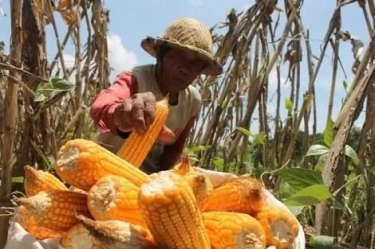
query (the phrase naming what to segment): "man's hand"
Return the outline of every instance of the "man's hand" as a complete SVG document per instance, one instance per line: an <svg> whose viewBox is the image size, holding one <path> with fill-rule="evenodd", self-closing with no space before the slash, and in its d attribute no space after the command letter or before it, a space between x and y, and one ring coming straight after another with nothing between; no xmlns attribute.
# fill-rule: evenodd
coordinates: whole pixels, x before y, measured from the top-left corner
<svg viewBox="0 0 375 249"><path fill-rule="evenodd" d="M154 94L150 92L143 93L138 93L127 99L122 102L116 109L114 113L114 121L117 129L123 132L128 132L134 128L139 134L144 134L149 126L154 120L155 116L155 106L156 100Z"/></svg>
<svg viewBox="0 0 375 249"><path fill-rule="evenodd" d="M154 94L150 92L140 93L136 94L122 102L116 109L114 113L114 121L117 129L123 132L128 132L134 129L140 134L144 134L149 126L154 121L155 117L155 106L156 100ZM170 142L175 139L175 135L168 127L164 126L159 135L158 139L163 142Z"/></svg>

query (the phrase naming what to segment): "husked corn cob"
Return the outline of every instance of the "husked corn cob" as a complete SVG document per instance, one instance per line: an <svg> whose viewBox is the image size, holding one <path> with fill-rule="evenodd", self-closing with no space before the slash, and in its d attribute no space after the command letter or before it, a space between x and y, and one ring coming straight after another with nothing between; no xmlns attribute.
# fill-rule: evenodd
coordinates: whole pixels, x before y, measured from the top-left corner
<svg viewBox="0 0 375 249"><path fill-rule="evenodd" d="M47 228L66 232L69 228L78 223L76 217L76 213L81 214L90 215L87 205L87 195L75 192L63 190L51 190L47 191L44 191L30 197L13 198L18 205L22 205L27 208L38 224Z"/></svg>
<svg viewBox="0 0 375 249"><path fill-rule="evenodd" d="M77 217L88 231L94 236L96 240L102 244L104 248L109 249L156 249L156 245L149 231L143 227L126 222L117 220L111 220L99 221L93 220L82 215L77 216Z"/></svg>
<svg viewBox="0 0 375 249"><path fill-rule="evenodd" d="M64 234L64 232L50 229L37 224L34 218L27 209L26 207L22 206L20 206L14 216L14 220L20 224L27 232L35 238L39 240L41 240L49 238L61 238Z"/></svg>
<svg viewBox="0 0 375 249"><path fill-rule="evenodd" d="M170 171L160 172L160 173L148 183L141 186L138 201L139 207L147 224L157 243L160 248L170 249L183 248L190 248L211 249L210 242L203 223L202 216L192 190L187 181L177 174Z"/></svg>
<svg viewBox="0 0 375 249"><path fill-rule="evenodd" d="M210 181L204 174L199 172L194 172L196 173L192 173L185 176L184 177L187 181L192 189L198 205L200 209L202 211L206 209L208 205L208 201L210 196L213 192L214 189Z"/></svg>
<svg viewBox="0 0 375 249"><path fill-rule="evenodd" d="M79 223L70 228L66 233L61 239L60 241L60 245L65 249L105 249L101 244L100 242L96 241L95 237L87 230L83 224Z"/></svg>
<svg viewBox="0 0 375 249"><path fill-rule="evenodd" d="M266 245L266 237L265 232L261 224L254 218L249 215L243 213L223 212L206 212L202 213L204 223L213 249L234 249L241 248L264 249Z"/></svg>
<svg viewBox="0 0 375 249"><path fill-rule="evenodd" d="M279 207L273 206L264 206L260 212L256 215L256 219L261 223L265 230L267 243L267 247L272 245L280 249L289 249L293 244L299 232L299 228L298 221L294 215L283 209Z"/></svg>
<svg viewBox="0 0 375 249"><path fill-rule="evenodd" d="M134 129L129 136L122 145L117 153L117 155L130 163L136 167L139 168L147 156L150 150L154 144L163 128L166 122L169 113L168 98L162 100L155 103L155 119L148 128L145 134L141 135Z"/></svg>
<svg viewBox="0 0 375 249"><path fill-rule="evenodd" d="M121 176L127 179L138 186L148 181L148 176L139 169L138 169L126 161L120 158L93 141L81 139L75 139L67 142L60 149L57 155L56 164L56 173L67 182L72 185L85 191L88 191L96 182L101 177L111 174Z"/></svg>
<svg viewBox="0 0 375 249"><path fill-rule="evenodd" d="M248 177L240 177L238 178L230 179L223 184L213 190L213 193L209 197L206 206L205 210L210 211L228 211L244 213L249 214L253 216L258 212L259 212L264 204L264 198L263 187L262 183L258 180L254 178Z"/></svg>
<svg viewBox="0 0 375 249"><path fill-rule="evenodd" d="M191 165L189 157L187 154L182 155L181 161L172 168L172 171L178 174L188 181L189 184L192 189L195 196L198 204L201 210L205 210L209 196L213 193L214 188L209 179L206 175L201 172L195 170Z"/></svg>
<svg viewBox="0 0 375 249"><path fill-rule="evenodd" d="M145 226L144 220L138 206L138 198L139 188L125 178L113 175L108 175L99 179L97 183L88 191L88 207L92 216L97 220L108 220L115 219L129 222L135 224Z"/></svg>
<svg viewBox="0 0 375 249"><path fill-rule="evenodd" d="M25 174L24 186L25 192L27 196L32 196L38 193L39 192L54 189L64 190L68 190L68 188L56 177L50 173L42 170L38 170L28 165L27 164L24 168Z"/></svg>

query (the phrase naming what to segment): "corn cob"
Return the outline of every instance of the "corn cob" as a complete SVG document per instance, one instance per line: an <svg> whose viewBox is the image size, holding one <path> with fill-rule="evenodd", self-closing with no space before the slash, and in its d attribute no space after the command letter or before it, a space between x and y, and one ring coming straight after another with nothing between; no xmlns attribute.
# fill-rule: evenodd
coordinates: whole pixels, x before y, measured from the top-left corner
<svg viewBox="0 0 375 249"><path fill-rule="evenodd" d="M209 196L213 193L214 188L209 179L206 175L200 172L195 170L191 165L189 157L187 154L182 156L181 162L175 165L172 170L183 177L183 178L187 180L189 184L192 189L197 201L199 208L203 211L207 207L208 201Z"/></svg>
<svg viewBox="0 0 375 249"><path fill-rule="evenodd" d="M107 150L103 147L92 141L81 139L75 139L69 141L62 146L57 154L56 167L56 173L67 182L72 185L85 191L88 191L96 182L100 178L109 174L118 175L126 178L133 183L138 186L148 181L148 176L144 173L126 161L118 157Z"/></svg>
<svg viewBox="0 0 375 249"><path fill-rule="evenodd" d="M75 217L76 213L90 215L87 205L87 195L80 193L62 190L50 190L48 191L44 191L30 197L15 197L14 199L17 205L22 205L26 207L39 225L43 226L50 229L66 232L69 228L78 223L78 221Z"/></svg>
<svg viewBox="0 0 375 249"><path fill-rule="evenodd" d="M96 241L95 237L85 228L83 224L79 223L70 228L66 233L61 239L60 241L60 245L65 249L105 249L101 244L100 242Z"/></svg>
<svg viewBox="0 0 375 249"><path fill-rule="evenodd" d="M27 196L32 196L38 193L39 192L53 189L68 190L68 188L56 177L50 173L42 170L38 170L28 165L27 164L24 168L25 174L24 188Z"/></svg>
<svg viewBox="0 0 375 249"><path fill-rule="evenodd" d="M168 101L168 97L162 100L155 103L155 119L147 129L145 134L141 135L135 130L132 131L130 135L125 141L116 154L136 167L139 168L147 156L152 147L157 139L164 126L168 116L169 112Z"/></svg>
<svg viewBox="0 0 375 249"><path fill-rule="evenodd" d="M113 175L109 175L99 179L97 183L88 191L88 207L92 216L97 220L118 220L130 222L134 224L145 226L145 223L138 207L138 198L139 188L125 178Z"/></svg>
<svg viewBox="0 0 375 249"><path fill-rule="evenodd" d="M265 202L264 201L263 185L260 181L254 178L248 177L240 177L238 178L230 179L223 184L218 187L214 189L213 193L209 197L206 206L206 211L227 211L244 213L249 214L253 216L260 211Z"/></svg>
<svg viewBox="0 0 375 249"><path fill-rule="evenodd" d="M267 247L272 245L280 249L287 249L291 248L298 234L299 230L299 226L296 217L287 211L279 207L271 206L264 206L260 212L256 215L256 219L261 223L265 230L267 242Z"/></svg>
<svg viewBox="0 0 375 249"><path fill-rule="evenodd" d="M27 232L35 238L39 240L41 240L51 238L61 238L64 234L64 232L50 229L37 224L34 218L27 209L26 207L22 206L20 206L14 216L14 221L18 222Z"/></svg>
<svg viewBox="0 0 375 249"><path fill-rule="evenodd" d="M245 248L260 249L264 249L266 244L266 237L264 229L257 220L249 215L243 213L223 212L204 212L202 214L204 223L213 249L223 249L221 248L230 249Z"/></svg>
<svg viewBox="0 0 375 249"><path fill-rule="evenodd" d="M94 236L96 240L102 244L104 248L113 249L156 249L156 245L149 231L143 227L135 225L130 223L117 220L111 220L99 221L93 220L82 215L78 215L77 217L88 231Z"/></svg>
<svg viewBox="0 0 375 249"><path fill-rule="evenodd" d="M151 181L141 186L138 201L139 207L148 227L156 240L157 244L161 248L190 248L211 249L210 242L203 223L202 216L192 190L187 181L177 174L170 171L161 172Z"/></svg>

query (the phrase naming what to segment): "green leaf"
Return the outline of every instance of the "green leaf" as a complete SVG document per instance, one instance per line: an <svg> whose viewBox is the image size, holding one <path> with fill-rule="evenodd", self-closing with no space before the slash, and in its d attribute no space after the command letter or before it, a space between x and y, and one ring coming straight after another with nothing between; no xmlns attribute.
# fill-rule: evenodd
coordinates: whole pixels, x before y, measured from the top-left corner
<svg viewBox="0 0 375 249"><path fill-rule="evenodd" d="M217 157L213 159L213 163L217 168L222 169L223 169L224 165L224 159L222 158Z"/></svg>
<svg viewBox="0 0 375 249"><path fill-rule="evenodd" d="M13 177L12 179L12 183L23 183L24 181L24 177L20 176L18 177Z"/></svg>
<svg viewBox="0 0 375 249"><path fill-rule="evenodd" d="M72 83L64 79L56 78L52 78L49 82L45 83L42 83L38 84L36 91L35 90L34 102L41 102L55 94L59 93L60 92L64 92L69 91L75 88L75 84Z"/></svg>
<svg viewBox="0 0 375 249"><path fill-rule="evenodd" d="M285 107L288 111L291 111L293 107L293 103L289 98L285 98L287 99L284 99L284 103Z"/></svg>
<svg viewBox="0 0 375 249"><path fill-rule="evenodd" d="M64 79L58 78L52 78L51 81L54 91L59 91L57 90L63 91L67 91L71 90L75 88L75 84L72 83Z"/></svg>
<svg viewBox="0 0 375 249"><path fill-rule="evenodd" d="M301 190L307 187L314 185L318 185L323 184L323 180L320 172L314 170L298 168L286 168L288 169L283 169L277 172L285 182L286 182L293 188L297 191Z"/></svg>
<svg viewBox="0 0 375 249"><path fill-rule="evenodd" d="M332 145L333 139L333 130L334 124L333 120L330 119L328 122L326 127L325 128L323 135L323 140L326 146L330 147Z"/></svg>
<svg viewBox="0 0 375 249"><path fill-rule="evenodd" d="M37 88L35 92L34 101L42 101L46 99L46 98L50 96L53 91L53 86L51 82L46 82L48 83L42 83L38 84Z"/></svg>
<svg viewBox="0 0 375 249"><path fill-rule="evenodd" d="M294 216L297 216L301 214L304 208L304 206L292 206L288 207L290 206L286 207L289 209Z"/></svg>
<svg viewBox="0 0 375 249"><path fill-rule="evenodd" d="M36 92L35 96L34 97L34 102L41 102L45 100L46 98L46 96L39 92Z"/></svg>
<svg viewBox="0 0 375 249"><path fill-rule="evenodd" d="M317 164L315 165L314 170L321 172L323 172L323 170L327 162L328 157L328 153L321 155L318 160Z"/></svg>
<svg viewBox="0 0 375 249"><path fill-rule="evenodd" d="M363 175L355 175L357 176L347 177L349 178L344 185L340 186L337 190L334 191L333 195L335 196L343 189L358 182L359 180L362 176Z"/></svg>
<svg viewBox="0 0 375 249"><path fill-rule="evenodd" d="M356 152L350 145L346 145L345 148L345 155L351 158L353 163L356 165L360 164L359 163L359 159L358 156Z"/></svg>
<svg viewBox="0 0 375 249"><path fill-rule="evenodd" d="M316 236L312 236L307 244L311 247L315 249L331 249L338 248L337 241L336 237L327 236L323 235L320 235Z"/></svg>
<svg viewBox="0 0 375 249"><path fill-rule="evenodd" d="M236 131L237 130L241 132L245 135L247 136L251 136L251 134L250 130L246 129L242 127L236 127Z"/></svg>
<svg viewBox="0 0 375 249"><path fill-rule="evenodd" d="M332 201L331 208L342 211L343 212L347 211L346 210L346 208L345 204L341 204L341 203L333 199Z"/></svg>
<svg viewBox="0 0 375 249"><path fill-rule="evenodd" d="M311 145L308 150L306 154L306 156L310 156L321 155L325 154L329 152L329 148L323 145L319 144L313 144L315 145Z"/></svg>
<svg viewBox="0 0 375 249"><path fill-rule="evenodd" d="M208 150L210 147L208 144L207 146L201 145L196 145L191 147L187 150L192 153L192 152L196 152Z"/></svg>
<svg viewBox="0 0 375 249"><path fill-rule="evenodd" d="M265 142L266 136L264 132L261 132L255 136L253 142L251 143L255 146L256 145L263 145Z"/></svg>
<svg viewBox="0 0 375 249"><path fill-rule="evenodd" d="M316 184L318 185L313 185L305 188L299 191L290 197L284 200L284 203L288 206L310 206L315 205L321 202L326 200L332 196L328 189L325 185L321 184Z"/></svg>

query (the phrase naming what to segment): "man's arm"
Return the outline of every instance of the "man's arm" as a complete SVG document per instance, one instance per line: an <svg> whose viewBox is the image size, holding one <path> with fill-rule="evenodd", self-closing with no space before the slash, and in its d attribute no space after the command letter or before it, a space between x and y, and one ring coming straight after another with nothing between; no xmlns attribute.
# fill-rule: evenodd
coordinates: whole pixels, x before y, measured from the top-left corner
<svg viewBox="0 0 375 249"><path fill-rule="evenodd" d="M181 156L184 147L187 139L191 132L191 130L194 125L197 115L194 115L189 121L182 132L180 134L177 139L175 143L171 145L166 145L164 149L164 153L162 155L160 159L160 164L161 170L167 170L171 168L177 161Z"/></svg>
<svg viewBox="0 0 375 249"><path fill-rule="evenodd" d="M118 75L113 84L107 89L103 89L96 95L91 104L90 113L91 116L96 125L97 125L103 129L109 129L113 133L122 137L128 135L125 133L123 133L117 130L113 119L113 115L116 108L122 101L131 96L135 93L137 83L136 79L132 74L125 72Z"/></svg>

